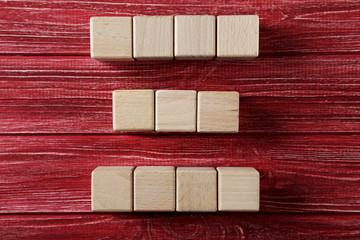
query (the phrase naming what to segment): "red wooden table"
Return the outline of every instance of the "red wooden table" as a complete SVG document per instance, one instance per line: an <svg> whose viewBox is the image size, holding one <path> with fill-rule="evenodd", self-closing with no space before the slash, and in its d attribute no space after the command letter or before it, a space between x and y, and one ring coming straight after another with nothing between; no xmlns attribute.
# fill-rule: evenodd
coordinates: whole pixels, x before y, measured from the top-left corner
<svg viewBox="0 0 360 240"><path fill-rule="evenodd" d="M360 239L360 2L352 0L311 0L293 1L285 0L263 1L209 0L150 0L104 1L0 0L0 239L99 239L150 238L183 239ZM256 167L261 172L261 205L259 213L159 214L94 214L90 212L90 173L98 165L244 166ZM258 14L260 18L260 57L251 61L181 61L114 63L101 63L89 58L89 20L90 16L137 15L154 15L201 14ZM115 134L112 130L111 90L133 88L215 90L237 90L241 95L240 120L240 133L235 135L158 134Z"/></svg>

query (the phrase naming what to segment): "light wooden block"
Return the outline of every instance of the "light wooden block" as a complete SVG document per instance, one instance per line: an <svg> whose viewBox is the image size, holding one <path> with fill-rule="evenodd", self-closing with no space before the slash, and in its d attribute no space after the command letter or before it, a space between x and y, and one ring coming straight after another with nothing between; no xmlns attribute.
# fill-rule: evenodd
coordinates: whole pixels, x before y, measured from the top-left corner
<svg viewBox="0 0 360 240"><path fill-rule="evenodd" d="M113 129L116 131L154 131L154 90L117 90L113 92Z"/></svg>
<svg viewBox="0 0 360 240"><path fill-rule="evenodd" d="M145 166L141 167L137 167L134 172L134 211L148 211L152 212L175 211L175 168L171 166L157 166L159 167L151 166Z"/></svg>
<svg viewBox="0 0 360 240"><path fill-rule="evenodd" d="M133 19L133 36L134 40L133 49L133 56L138 60L169 60L173 59L173 38L174 40L173 31L174 30L173 23L173 16L135 16Z"/></svg>
<svg viewBox="0 0 360 240"><path fill-rule="evenodd" d="M213 212L217 211L217 173L215 169L211 167L178 167L176 171L176 210L182 212Z"/></svg>
<svg viewBox="0 0 360 240"><path fill-rule="evenodd" d="M157 90L155 96L156 94L155 101L155 116L156 114L155 130L161 132L192 132L196 131L196 101L197 95L196 91L188 90Z"/></svg>
<svg viewBox="0 0 360 240"><path fill-rule="evenodd" d="M235 15L231 16L217 16L217 59L242 59L253 58L258 56L259 48L259 17L256 15Z"/></svg>
<svg viewBox="0 0 360 240"><path fill-rule="evenodd" d="M103 212L131 212L133 207L133 171L134 167L97 167L92 173L92 189L91 193L92 211Z"/></svg>
<svg viewBox="0 0 360 240"><path fill-rule="evenodd" d="M215 17L208 15L179 15L175 17L175 58L181 60L213 59L215 55L215 40L216 36L215 31Z"/></svg>
<svg viewBox="0 0 360 240"><path fill-rule="evenodd" d="M244 167L245 168L237 167L217 167L218 175L218 207L219 211L259 211L259 181L259 173L256 169L252 168Z"/></svg>
<svg viewBox="0 0 360 240"><path fill-rule="evenodd" d="M238 132L239 118L239 93L232 91L199 91L198 94L197 121L197 131L205 133L234 133Z"/></svg>
<svg viewBox="0 0 360 240"><path fill-rule="evenodd" d="M98 60L109 61L132 61L132 17L92 17L90 20L90 37L91 53L91 57Z"/></svg>

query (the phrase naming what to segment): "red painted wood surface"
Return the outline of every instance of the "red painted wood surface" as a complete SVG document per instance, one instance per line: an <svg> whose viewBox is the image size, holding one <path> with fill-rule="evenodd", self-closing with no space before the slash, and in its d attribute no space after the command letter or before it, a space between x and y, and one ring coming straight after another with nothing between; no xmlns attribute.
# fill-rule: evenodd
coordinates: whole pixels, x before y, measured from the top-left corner
<svg viewBox="0 0 360 240"><path fill-rule="evenodd" d="M1 23L0 34L0 53L8 55L89 55L89 17L94 16L131 15L156 15L199 14L229 15L238 14L258 14L260 18L260 54L265 55L270 55L348 53L360 53L359 30L360 2L351 0L305 0L299 1L279 0L275 1L251 0L240 1L232 0L208 0L204 1L188 0L129 0L125 1L105 0L90 1L86 0L75 1L27 0L14 1L8 0L7 3L0 3L2 7L0 14Z"/></svg>
<svg viewBox="0 0 360 240"><path fill-rule="evenodd" d="M353 214L346 215L324 214L314 214L310 215L298 214L245 214L235 213L223 214L219 213L199 214L178 214L174 213L162 214L66 214L38 215L6 215L0 216L0 238L17 240L28 239L126 239L130 236L134 239L233 239L241 240L250 239L284 240L293 239L313 240L326 239L337 239L341 240L348 239L358 240L360 216Z"/></svg>
<svg viewBox="0 0 360 240"><path fill-rule="evenodd" d="M215 166L249 166L257 168L261 174L261 212L356 212L360 213L360 162L357 158L360 154L360 138L356 136L316 135L301 135L269 136L255 135L247 136L235 135L231 136L221 135L169 135L122 135L106 136L79 135L47 136L11 136L0 138L0 160L2 164L0 171L0 213L90 212L90 172L99 165L134 165Z"/></svg>
<svg viewBox="0 0 360 240"><path fill-rule="evenodd" d="M347 55L343 56L324 56L300 56L260 57L252 61L221 62L217 61L192 61L116 63L101 63L85 57L0 57L0 80L3 86L0 90L0 119L0 133L8 134L33 133L112 133L112 120L111 91L117 89L134 89L139 88L162 89L227 90L235 90L240 92L241 99L240 116L240 133L290 134L299 133L360 133L360 83L359 79L360 65L360 56Z"/></svg>
<svg viewBox="0 0 360 240"><path fill-rule="evenodd" d="M0 2L0 239L115 239L134 238L197 239L201 238L220 239L360 239L360 29L360 3L352 0L253 1L219 0L129 0L125 1L105 0L89 1L9 0ZM98 165L162 165L181 166L254 166L261 172L261 213L172 214L90 214L90 173ZM260 57L251 61L172 61L117 63L100 63L89 58L89 16L136 15L152 15L199 14L258 14L260 18ZM132 88L215 90L235 90L240 92L240 134L230 135L167 134L114 134L111 125L111 90Z"/></svg>

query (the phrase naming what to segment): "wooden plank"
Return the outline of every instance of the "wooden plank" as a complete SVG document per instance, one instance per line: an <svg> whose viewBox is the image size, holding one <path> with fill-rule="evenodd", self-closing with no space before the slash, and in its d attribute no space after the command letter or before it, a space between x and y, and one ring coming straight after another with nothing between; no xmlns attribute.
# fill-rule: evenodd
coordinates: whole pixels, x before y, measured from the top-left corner
<svg viewBox="0 0 360 240"><path fill-rule="evenodd" d="M112 126L111 92L116 89L164 89L213 90L238 91L240 95L240 133L358 133L360 128L360 84L358 74L360 70L360 55L353 56L259 57L256 61L227 62L216 61L210 62L193 62L191 66L183 62L163 62L101 63L86 57L69 57L68 59L60 57L0 57L0 113L0 133L6 134L21 133L113 133Z"/></svg>
<svg viewBox="0 0 360 240"><path fill-rule="evenodd" d="M124 239L130 237L136 239L259 239L275 240L300 239L308 240L323 239L355 240L360 238L360 229L359 225L360 215L356 214L345 215L331 214L245 214L241 213L223 214L210 213L206 214L179 214L175 213L159 214L150 214L83 214L19 215L0 215L0 235L3 240L17 239L62 239L69 236L73 239Z"/></svg>
<svg viewBox="0 0 360 240"><path fill-rule="evenodd" d="M360 135L276 135L272 136L262 135L194 135L172 134L170 135L125 135L103 136L99 135L27 136L0 136L0 213L59 212L90 212L91 172L98 166L162 166L166 165L196 167L220 166L255 167L260 173L260 212L360 212L360 139Z"/></svg>
<svg viewBox="0 0 360 240"><path fill-rule="evenodd" d="M287 98L245 97L240 99L239 134L299 134L334 133L360 133L360 97L308 98ZM94 133L123 134L113 132L111 99L94 99L90 96L79 96L61 97L57 97L57 92L53 91L54 97L47 100L43 99L16 99L0 100L0 134L35 134L42 133L47 134L80 133ZM149 132L146 134L159 134ZM40 88L37 93L41 94ZM84 95L89 95L84 91Z"/></svg>
<svg viewBox="0 0 360 240"><path fill-rule="evenodd" d="M190 62L177 61L129 62L103 62L95 61L87 57L14 57L0 56L0 77L2 86L1 99L17 97L25 99L30 97L38 99L52 97L51 93L56 92L58 97L68 97L69 94L73 95L86 92L86 97L99 98L103 99L110 95L107 91L118 89L150 88L165 89L224 90L235 90L240 92L241 96L302 97L347 96L360 96L360 86L358 75L360 71L360 55L327 55L325 56L291 56L259 57L251 61L194 61ZM48 89L40 94L35 90L44 88ZM14 90L10 92L5 91Z"/></svg>
<svg viewBox="0 0 360 240"><path fill-rule="evenodd" d="M275 4L271 1L238 1L234 0L206 1L177 0L172 2L161 0L148 2L147 0L134 1L130 0L120 2L115 0L101 1L49 1L42 0L38 1L20 0L14 1L0 2L1 9L0 16L0 54L15 55L89 55L89 17L94 16L116 16L153 15L205 14L220 15L229 15L256 14L260 16L260 55L269 55L273 54L280 55L317 53L315 54L348 52L355 53L360 53L360 37L358 16L360 12L360 3L356 1L330 0L321 2L314 0L293 1L279 0Z"/></svg>

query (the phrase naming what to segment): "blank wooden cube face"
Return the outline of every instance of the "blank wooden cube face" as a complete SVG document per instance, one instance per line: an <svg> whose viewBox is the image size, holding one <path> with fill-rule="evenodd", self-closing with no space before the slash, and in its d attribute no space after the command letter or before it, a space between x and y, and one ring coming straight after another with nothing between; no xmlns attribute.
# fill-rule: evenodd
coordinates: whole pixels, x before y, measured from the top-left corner
<svg viewBox="0 0 360 240"><path fill-rule="evenodd" d="M256 169L252 168L226 167L218 167L218 200L219 202L218 207L219 211L259 211L259 173Z"/></svg>
<svg viewBox="0 0 360 240"><path fill-rule="evenodd" d="M160 90L156 92L156 111L156 118L155 129L156 131L175 132L192 132L196 131L196 91L178 90Z"/></svg>
<svg viewBox="0 0 360 240"><path fill-rule="evenodd" d="M130 61L133 60L132 55L132 17L92 17L90 21L90 31L91 53L91 57L98 60L110 61L115 60L119 61L120 60Z"/></svg>
<svg viewBox="0 0 360 240"><path fill-rule="evenodd" d="M258 56L259 42L259 19L257 15L236 15L232 16L217 16L217 59L240 59L253 58Z"/></svg>
<svg viewBox="0 0 360 240"><path fill-rule="evenodd" d="M137 167L134 173L134 211L175 211L175 168L170 166L161 166L159 167Z"/></svg>
<svg viewBox="0 0 360 240"><path fill-rule="evenodd" d="M217 211L217 173L215 169L210 167L199 168L183 167L179 167L176 171L176 210L184 212L192 211L197 212L213 212Z"/></svg>
<svg viewBox="0 0 360 240"><path fill-rule="evenodd" d="M133 191L132 193L133 185L133 167L97 167L92 173L92 211L107 212L128 212L132 211L133 201Z"/></svg>
<svg viewBox="0 0 360 240"><path fill-rule="evenodd" d="M134 53L134 57L138 60L164 60L173 59L173 16L137 16L133 18Z"/></svg>
<svg viewBox="0 0 360 240"><path fill-rule="evenodd" d="M154 90L117 90L113 92L113 127L115 131L150 131L154 130Z"/></svg>
<svg viewBox="0 0 360 240"><path fill-rule="evenodd" d="M211 59L215 57L215 17L208 15L180 15L175 17L175 58L181 60Z"/></svg>
<svg viewBox="0 0 360 240"><path fill-rule="evenodd" d="M199 91L198 94L198 102L197 125L197 132L214 133L234 133L238 132L239 118L239 93L230 91Z"/></svg>

